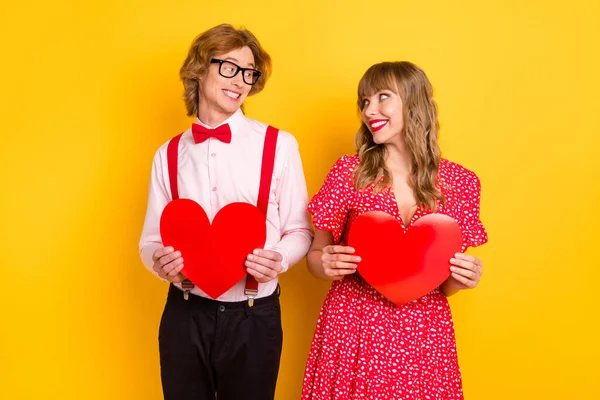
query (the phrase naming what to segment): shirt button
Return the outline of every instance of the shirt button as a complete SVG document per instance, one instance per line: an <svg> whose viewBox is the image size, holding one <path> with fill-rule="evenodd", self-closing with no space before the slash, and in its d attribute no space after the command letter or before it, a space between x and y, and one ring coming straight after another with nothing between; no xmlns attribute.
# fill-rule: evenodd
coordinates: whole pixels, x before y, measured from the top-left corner
<svg viewBox="0 0 600 400"><path fill-rule="evenodd" d="M225 311L225 306L223 305L222 304L219 308L220 311L223 312Z"/></svg>
<svg viewBox="0 0 600 400"><path fill-rule="evenodd" d="M215 187L213 187L212 190L214 192L218 189Z"/></svg>
<svg viewBox="0 0 600 400"><path fill-rule="evenodd" d="M215 153L211 153L211 157L215 157L217 155Z"/></svg>

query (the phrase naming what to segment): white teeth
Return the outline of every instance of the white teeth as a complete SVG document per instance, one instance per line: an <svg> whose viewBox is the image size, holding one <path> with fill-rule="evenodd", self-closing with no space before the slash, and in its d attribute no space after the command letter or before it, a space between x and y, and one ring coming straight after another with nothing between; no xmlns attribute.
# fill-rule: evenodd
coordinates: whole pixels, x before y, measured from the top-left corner
<svg viewBox="0 0 600 400"><path fill-rule="evenodd" d="M371 124L372 127L375 128L382 126L388 122L386 121L381 121Z"/></svg>
<svg viewBox="0 0 600 400"><path fill-rule="evenodd" d="M227 96L235 99L239 98L240 94L235 93L227 90L223 90L223 91Z"/></svg>

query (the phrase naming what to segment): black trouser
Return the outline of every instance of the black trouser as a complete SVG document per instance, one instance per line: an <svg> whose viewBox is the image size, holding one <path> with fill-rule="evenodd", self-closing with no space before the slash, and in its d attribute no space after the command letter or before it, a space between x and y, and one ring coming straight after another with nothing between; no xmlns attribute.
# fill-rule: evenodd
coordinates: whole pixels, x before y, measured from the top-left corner
<svg viewBox="0 0 600 400"><path fill-rule="evenodd" d="M282 333L279 297L279 290L265 298L256 299L252 308L245 302L220 302L192 295L186 301L179 289L171 284L159 331L159 343L162 385L165 400L214 400L217 394L219 400L273 400L279 367L282 344Z"/></svg>

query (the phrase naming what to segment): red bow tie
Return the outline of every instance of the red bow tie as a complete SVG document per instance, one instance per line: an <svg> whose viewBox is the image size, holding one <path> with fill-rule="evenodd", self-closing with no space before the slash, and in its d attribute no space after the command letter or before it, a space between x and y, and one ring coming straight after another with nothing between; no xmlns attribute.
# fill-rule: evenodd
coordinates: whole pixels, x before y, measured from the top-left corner
<svg viewBox="0 0 600 400"><path fill-rule="evenodd" d="M194 139L195 143L201 143L207 140L208 138L213 137L225 143L231 143L231 132L230 128L228 124L224 124L214 129L207 128L201 125L197 124L192 124L192 132Z"/></svg>

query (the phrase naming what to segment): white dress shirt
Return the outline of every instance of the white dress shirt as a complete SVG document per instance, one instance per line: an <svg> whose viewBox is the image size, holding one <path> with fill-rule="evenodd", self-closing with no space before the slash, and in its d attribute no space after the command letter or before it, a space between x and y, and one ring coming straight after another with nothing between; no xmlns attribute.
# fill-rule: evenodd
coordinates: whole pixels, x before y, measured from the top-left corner
<svg viewBox="0 0 600 400"><path fill-rule="evenodd" d="M244 202L256 205L258 196L263 148L267 125L246 117L241 110L237 110L234 114L221 124L228 123L232 133L231 144L224 143L215 138L210 138L202 143L195 144L190 128L183 133L178 148L178 185L179 197L195 200L204 209L210 221L222 207L233 202ZM296 139L289 132L279 131L267 215L267 231L265 249L279 252L283 257L282 266L285 271L305 256L311 244L312 233L306 209L308 200L306 185ZM172 198L170 188L167 158L167 142L160 147L155 154L151 175L147 213L139 245L142 261L147 268L154 273L152 255L158 248L163 247L160 235L160 219L162 211ZM243 301L247 299L244 293L246 277L216 300L223 301ZM278 280L259 284L258 298L268 296L276 289ZM191 294L208 297L202 290L195 286ZM207 126L197 119L195 123Z"/></svg>

